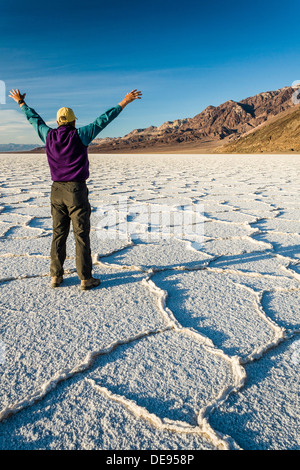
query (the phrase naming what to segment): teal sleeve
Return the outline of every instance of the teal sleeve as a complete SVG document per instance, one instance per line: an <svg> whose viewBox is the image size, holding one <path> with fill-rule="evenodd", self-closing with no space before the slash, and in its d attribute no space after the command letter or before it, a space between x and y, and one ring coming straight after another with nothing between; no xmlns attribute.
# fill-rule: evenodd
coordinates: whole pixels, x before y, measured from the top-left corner
<svg viewBox="0 0 300 470"><path fill-rule="evenodd" d="M78 133L81 140L85 146L88 146L97 135L113 120L119 115L123 108L119 105L115 107L111 108L97 118L95 121L88 125L79 128Z"/></svg>
<svg viewBox="0 0 300 470"><path fill-rule="evenodd" d="M48 126L46 124L36 111L25 104L20 108L25 115L30 124L32 124L32 125L38 134L43 143L46 143L46 138L48 133L51 128Z"/></svg>

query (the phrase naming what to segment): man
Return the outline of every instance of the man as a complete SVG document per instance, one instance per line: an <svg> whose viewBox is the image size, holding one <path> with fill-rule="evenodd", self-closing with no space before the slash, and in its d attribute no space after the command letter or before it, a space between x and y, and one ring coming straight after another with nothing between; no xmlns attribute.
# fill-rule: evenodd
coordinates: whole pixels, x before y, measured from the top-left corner
<svg viewBox="0 0 300 470"><path fill-rule="evenodd" d="M58 128L50 128L36 112L25 103L26 92L22 95L18 89L12 89L9 96L17 102L27 119L31 123L41 139L46 145L46 151L52 180L51 195L51 211L53 222L53 234L51 246L51 261L50 270L52 287L59 287L63 281L63 266L66 256L66 243L70 227L70 220L72 222L76 246L76 268L78 276L81 281L81 289L86 290L96 287L100 284L100 280L92 277L92 262L90 244L90 220L91 208L88 197L88 190L86 182L89 176L88 146L97 135L131 102L141 98L141 92L133 89L117 106L109 109L90 124L76 129L75 124L76 118L72 109L65 107L59 109L57 113L57 120Z"/></svg>

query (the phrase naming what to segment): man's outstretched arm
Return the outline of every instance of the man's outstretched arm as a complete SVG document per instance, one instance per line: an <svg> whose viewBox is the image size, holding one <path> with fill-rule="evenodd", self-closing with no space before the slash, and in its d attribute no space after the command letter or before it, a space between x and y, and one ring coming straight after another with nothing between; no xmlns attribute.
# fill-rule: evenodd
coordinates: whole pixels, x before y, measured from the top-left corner
<svg viewBox="0 0 300 470"><path fill-rule="evenodd" d="M27 105L24 100L27 93L21 94L18 89L14 90L13 88L10 92L9 98L10 97L15 100L19 105L22 111L25 115L27 119L34 128L38 134L43 143L46 143L46 138L48 133L50 129L36 111L28 106Z"/></svg>
<svg viewBox="0 0 300 470"><path fill-rule="evenodd" d="M128 104L137 99L141 99L142 93L136 89L128 93L122 101L115 107L111 108L108 110L89 125L78 128L78 133L84 145L88 146L97 135L111 122L112 122Z"/></svg>

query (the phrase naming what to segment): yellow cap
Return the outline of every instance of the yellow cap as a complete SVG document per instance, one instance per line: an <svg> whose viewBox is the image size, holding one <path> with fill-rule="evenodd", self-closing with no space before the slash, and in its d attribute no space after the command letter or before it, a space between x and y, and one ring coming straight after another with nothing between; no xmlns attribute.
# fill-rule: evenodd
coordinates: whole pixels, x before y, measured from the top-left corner
<svg viewBox="0 0 300 470"><path fill-rule="evenodd" d="M71 108L63 107L64 108L60 108L57 112L57 121L59 125L61 125L69 123L73 121L77 120L73 111Z"/></svg>

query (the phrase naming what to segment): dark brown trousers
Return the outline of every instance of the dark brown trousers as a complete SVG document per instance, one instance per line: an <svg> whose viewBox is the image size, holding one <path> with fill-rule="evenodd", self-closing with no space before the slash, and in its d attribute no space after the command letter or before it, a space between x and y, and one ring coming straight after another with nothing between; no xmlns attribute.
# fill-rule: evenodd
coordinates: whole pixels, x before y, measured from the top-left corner
<svg viewBox="0 0 300 470"><path fill-rule="evenodd" d="M92 275L92 264L90 244L90 221L91 207L88 198L88 189L85 182L53 182L51 189L51 211L53 223L53 234L51 248L51 259L50 272L51 276L62 276L64 272L63 266L66 256L66 243L70 228L70 222L72 221L74 236L76 244L76 268L79 279L84 280L89 279Z"/></svg>

